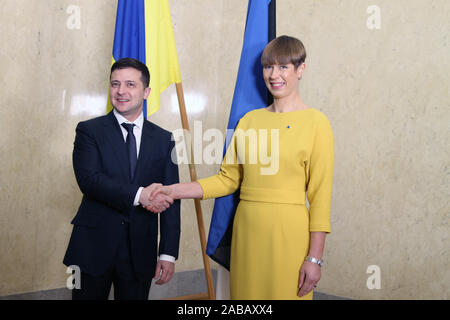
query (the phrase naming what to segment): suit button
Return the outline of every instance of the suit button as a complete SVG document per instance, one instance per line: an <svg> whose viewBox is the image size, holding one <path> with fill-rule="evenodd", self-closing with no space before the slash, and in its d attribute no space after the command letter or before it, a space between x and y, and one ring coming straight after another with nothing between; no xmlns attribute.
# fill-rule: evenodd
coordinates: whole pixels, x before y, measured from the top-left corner
<svg viewBox="0 0 450 320"><path fill-rule="evenodd" d="M121 223L121 225L124 225L125 224L125 220L122 220Z"/></svg>

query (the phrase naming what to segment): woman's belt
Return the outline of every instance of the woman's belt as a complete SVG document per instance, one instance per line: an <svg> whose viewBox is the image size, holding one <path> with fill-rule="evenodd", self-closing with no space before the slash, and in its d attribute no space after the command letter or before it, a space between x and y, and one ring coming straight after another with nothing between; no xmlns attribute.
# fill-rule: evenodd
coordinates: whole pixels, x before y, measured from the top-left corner
<svg viewBox="0 0 450 320"><path fill-rule="evenodd" d="M240 199L245 200L251 201L266 202L276 203L297 204L305 204L306 196L305 191L298 189L275 189L265 188L245 187L243 185L240 189Z"/></svg>

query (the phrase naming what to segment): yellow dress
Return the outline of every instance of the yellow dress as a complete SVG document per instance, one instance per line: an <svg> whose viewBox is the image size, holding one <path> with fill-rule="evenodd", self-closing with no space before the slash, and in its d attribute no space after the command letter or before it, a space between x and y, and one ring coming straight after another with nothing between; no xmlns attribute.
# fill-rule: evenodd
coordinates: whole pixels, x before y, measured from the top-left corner
<svg viewBox="0 0 450 320"><path fill-rule="evenodd" d="M297 295L300 269L309 250L310 232L317 231L330 232L330 209L333 171L333 136L329 122L325 115L313 108L283 113L275 113L262 108L247 113L239 122L218 174L198 181L201 185L204 193L203 199L219 197L233 193L240 187L240 200L234 220L231 249L230 268L230 287L231 299L259 299L263 300L278 299L300 299ZM312 292L301 298L312 299ZM308 210L306 206L306 194L310 205Z"/></svg>

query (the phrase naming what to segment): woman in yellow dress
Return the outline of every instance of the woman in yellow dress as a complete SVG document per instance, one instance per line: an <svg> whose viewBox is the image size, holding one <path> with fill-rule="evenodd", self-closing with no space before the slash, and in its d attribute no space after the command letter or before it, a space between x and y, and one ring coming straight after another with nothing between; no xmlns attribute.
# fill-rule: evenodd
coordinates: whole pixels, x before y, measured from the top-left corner
<svg viewBox="0 0 450 320"><path fill-rule="evenodd" d="M162 192L175 199L198 198L205 199L219 197L234 193L240 187L240 200L234 219L232 236L230 266L230 293L232 299L312 299L314 287L320 279L322 259L326 234L330 232L330 210L333 169L333 136L329 122L325 115L316 109L307 106L299 96L298 85L305 68L306 51L301 41L293 37L281 36L270 42L262 53L263 76L268 89L274 97L273 105L248 112L239 122L218 174L195 182L159 187L152 195ZM306 205L306 197L309 203L309 210Z"/></svg>

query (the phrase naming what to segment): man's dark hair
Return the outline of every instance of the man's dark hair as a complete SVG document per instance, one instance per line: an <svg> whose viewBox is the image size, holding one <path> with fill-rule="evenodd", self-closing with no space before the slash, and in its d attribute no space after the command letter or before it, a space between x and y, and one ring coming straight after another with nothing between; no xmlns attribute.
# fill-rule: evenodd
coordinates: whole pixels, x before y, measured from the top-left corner
<svg viewBox="0 0 450 320"><path fill-rule="evenodd" d="M111 68L111 74L112 74L114 70L118 69L133 68L141 72L141 80L144 84L144 88L148 87L150 82L150 74L148 69L146 65L140 61L136 59L130 58L121 58L114 63Z"/></svg>

